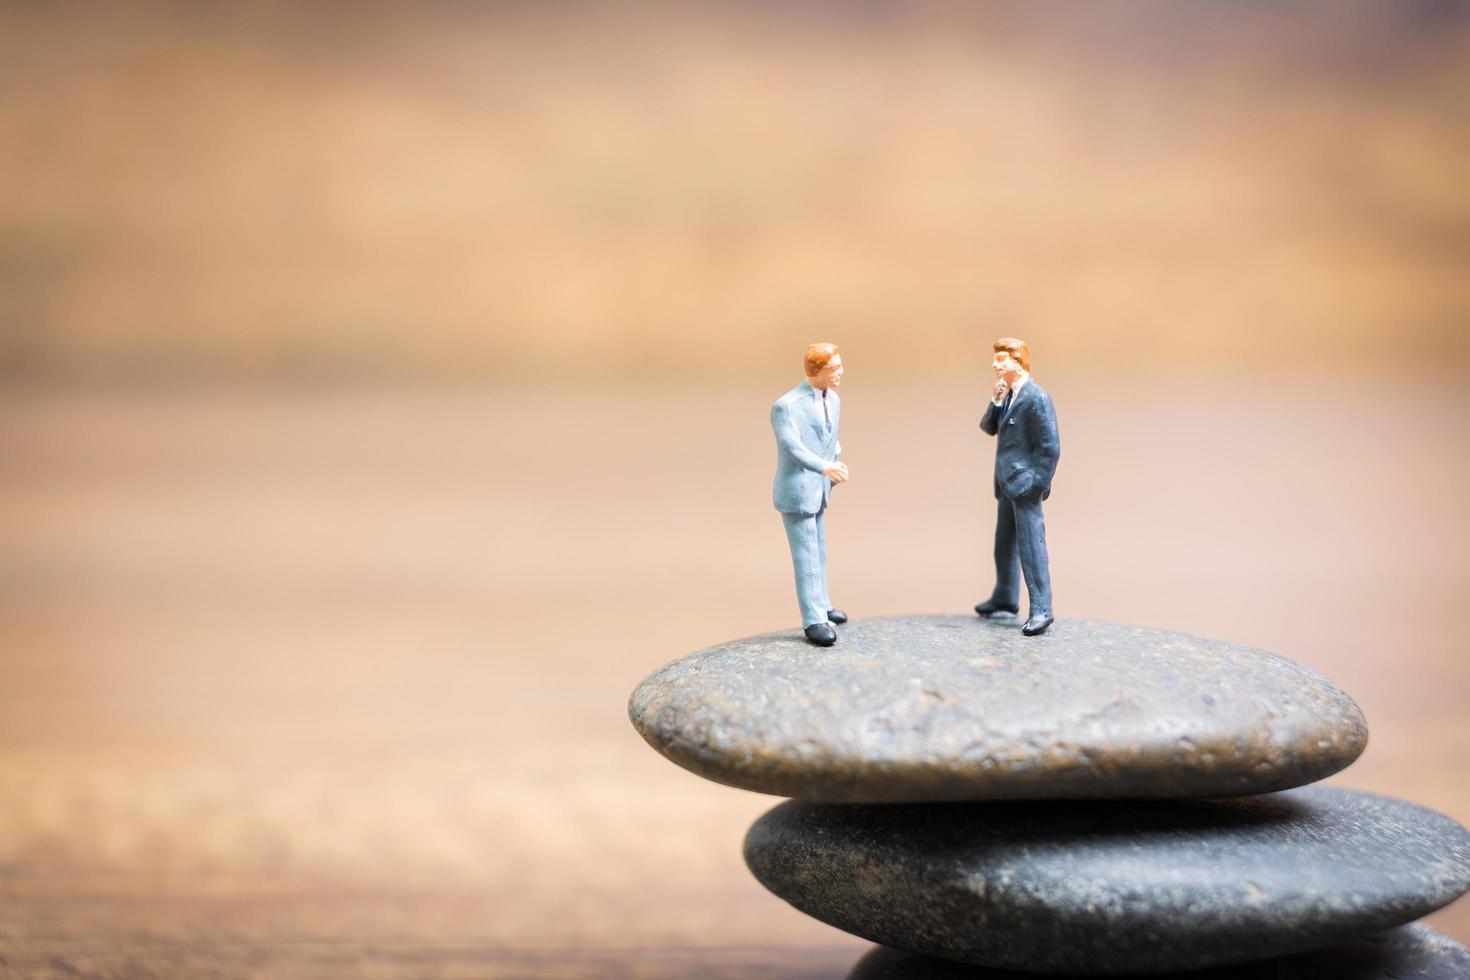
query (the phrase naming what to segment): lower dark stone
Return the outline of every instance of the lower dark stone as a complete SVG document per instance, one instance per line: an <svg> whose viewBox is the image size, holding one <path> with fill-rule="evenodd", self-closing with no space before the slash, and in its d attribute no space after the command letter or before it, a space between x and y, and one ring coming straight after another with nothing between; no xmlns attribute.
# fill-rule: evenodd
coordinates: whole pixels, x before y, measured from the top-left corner
<svg viewBox="0 0 1470 980"><path fill-rule="evenodd" d="M886 946L997 968L1057 973L1126 974L1205 968L1294 954L1402 925L1445 905L1470 888L1470 834L1453 820L1415 805L1361 793L1316 786L1263 796L1211 801L853 805L786 802L764 815L747 834L744 856L753 873L772 892L819 920Z"/></svg>
<svg viewBox="0 0 1470 980"><path fill-rule="evenodd" d="M1465 980L1470 977L1470 949L1423 925L1413 924L1307 953L1239 966L1154 976L1154 980L1411 980ZM846 980L1039 980L1037 974L984 968L881 947L864 955ZM1069 980L1066 976L1051 975L1054 980ZM1072 974L1070 980L1077 980L1086 975Z"/></svg>

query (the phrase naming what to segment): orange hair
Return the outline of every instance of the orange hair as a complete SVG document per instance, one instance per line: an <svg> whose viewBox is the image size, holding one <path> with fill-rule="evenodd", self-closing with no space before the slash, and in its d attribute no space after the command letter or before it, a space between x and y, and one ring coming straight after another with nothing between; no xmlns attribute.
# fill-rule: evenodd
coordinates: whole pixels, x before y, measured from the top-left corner
<svg viewBox="0 0 1470 980"><path fill-rule="evenodd" d="M813 377L826 367L832 357L840 355L840 350L837 345L830 343L817 343L809 346L804 354L804 369L807 377Z"/></svg>
<svg viewBox="0 0 1470 980"><path fill-rule="evenodd" d="M1008 352L1021 365L1022 369L1029 373L1030 369L1029 358L1029 347L1025 341L1013 338L1000 338L994 341L993 348L995 352Z"/></svg>

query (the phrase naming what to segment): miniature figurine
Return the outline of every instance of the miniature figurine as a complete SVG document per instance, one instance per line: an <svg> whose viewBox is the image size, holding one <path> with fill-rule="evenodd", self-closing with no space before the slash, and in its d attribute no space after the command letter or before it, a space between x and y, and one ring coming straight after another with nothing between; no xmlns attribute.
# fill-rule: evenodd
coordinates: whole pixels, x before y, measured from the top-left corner
<svg viewBox="0 0 1470 980"><path fill-rule="evenodd" d="M797 595L807 640L817 646L832 646L838 637L833 625L847 622L847 614L833 607L827 590L825 514L832 485L848 481L848 467L837 459L842 452L838 438L840 403L837 393L844 371L838 346L824 342L808 347L804 357L805 380L774 402L770 414L778 448L773 497L775 507L782 515L793 563Z"/></svg>
<svg viewBox="0 0 1470 980"><path fill-rule="evenodd" d="M974 607L977 614L987 618L1001 613L1018 614L1019 608L1018 562L1025 578L1029 600L1028 618L1021 631L1029 637L1044 632L1054 621L1042 505L1049 496L1060 452L1058 429L1051 397L1029 376L1029 345L1014 338L1000 338L993 343L995 380L991 401L978 425L986 434L998 436L994 482L998 508L994 550L997 580L990 598Z"/></svg>

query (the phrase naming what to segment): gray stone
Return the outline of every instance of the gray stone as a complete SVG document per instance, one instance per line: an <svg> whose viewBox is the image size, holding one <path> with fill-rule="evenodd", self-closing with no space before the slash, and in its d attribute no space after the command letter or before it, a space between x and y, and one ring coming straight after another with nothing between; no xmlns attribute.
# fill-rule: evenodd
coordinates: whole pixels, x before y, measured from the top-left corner
<svg viewBox="0 0 1470 980"><path fill-rule="evenodd" d="M1407 923L1441 907L1470 888L1470 833L1448 817L1402 801L1327 787L1309 787L1266 796L1208 801L844 805L786 802L767 813L750 829L745 842L746 863L767 888L802 911L832 925L886 946L1005 969L1051 972L1118 973L1195 969L1290 954Z"/></svg>
<svg viewBox="0 0 1470 980"><path fill-rule="evenodd" d="M1151 975L1157 980L1412 980L1467 980L1470 976L1470 949L1421 924L1413 924L1306 953L1220 969ZM1039 980L1036 974L966 965L879 946L863 957L846 980ZM1071 974L1072 980L1080 980L1087 975ZM1053 980L1068 980L1065 976L1051 975Z"/></svg>
<svg viewBox="0 0 1470 980"><path fill-rule="evenodd" d="M647 741L669 759L706 779L755 791L825 802L903 802L994 799L1214 797L1268 792L1315 781L1350 764L1366 746L1367 728L1357 704L1320 674L1286 659L1245 646L1169 632L1079 620L1060 620L1042 637L1021 637L1018 624L983 620L971 615L893 617L851 621L834 648L813 648L793 629L711 647L662 667L637 686L629 702L630 719Z"/></svg>

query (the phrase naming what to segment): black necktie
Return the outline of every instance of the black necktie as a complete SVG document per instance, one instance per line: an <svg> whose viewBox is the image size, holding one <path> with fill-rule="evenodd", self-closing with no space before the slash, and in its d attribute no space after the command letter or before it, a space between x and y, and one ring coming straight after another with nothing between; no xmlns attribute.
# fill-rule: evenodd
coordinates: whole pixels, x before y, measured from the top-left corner
<svg viewBox="0 0 1470 980"><path fill-rule="evenodd" d="M824 420L826 429L829 433L831 430L831 423L826 401L827 395L827 390L823 388L822 395L822 404L824 415Z"/></svg>
<svg viewBox="0 0 1470 980"><path fill-rule="evenodd" d="M1014 390L1008 391L1002 405L1002 417L1004 417L1008 412L1012 402L1014 394Z"/></svg>

